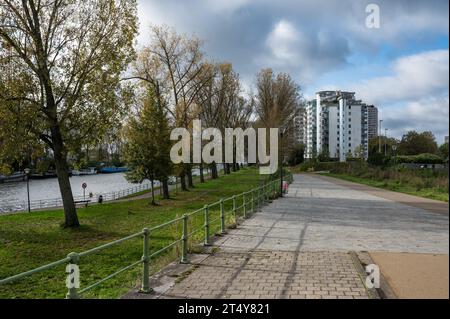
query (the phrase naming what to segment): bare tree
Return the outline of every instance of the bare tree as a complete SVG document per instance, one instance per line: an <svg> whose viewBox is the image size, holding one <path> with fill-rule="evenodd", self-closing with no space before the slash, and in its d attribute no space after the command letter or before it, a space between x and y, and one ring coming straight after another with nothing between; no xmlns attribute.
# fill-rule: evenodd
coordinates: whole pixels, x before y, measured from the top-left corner
<svg viewBox="0 0 450 319"><path fill-rule="evenodd" d="M177 127L191 128L192 121L196 116L198 108L195 102L196 97L199 92L208 82L208 78L207 65L203 63L203 55L201 51L202 42L197 38L177 34L174 30L165 26L161 27L155 26L151 28L151 44L144 49L138 62L136 69L137 73L135 77L153 83L158 83L161 87L161 92L167 95L166 101L168 102L173 123ZM187 190L186 179L186 174L188 177L188 182L189 186L193 187L191 164L182 164L180 174L182 190Z"/></svg>
<svg viewBox="0 0 450 319"><path fill-rule="evenodd" d="M302 98L300 88L290 76L289 74L281 73L275 76L271 69L263 69L257 76L256 112L258 116L257 126L268 128L279 128L284 132L283 147L286 150L293 145L294 135L294 119L300 112Z"/></svg>

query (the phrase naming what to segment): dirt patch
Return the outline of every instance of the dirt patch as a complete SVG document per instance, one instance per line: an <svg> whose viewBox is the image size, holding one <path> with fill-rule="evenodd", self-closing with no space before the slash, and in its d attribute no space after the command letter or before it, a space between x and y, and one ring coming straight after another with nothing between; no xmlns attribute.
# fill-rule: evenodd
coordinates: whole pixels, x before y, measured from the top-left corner
<svg viewBox="0 0 450 319"><path fill-rule="evenodd" d="M400 253L391 253L371 252L370 255L375 263L379 266L382 273L398 297L402 299L449 299L449 255L420 254Z"/></svg>

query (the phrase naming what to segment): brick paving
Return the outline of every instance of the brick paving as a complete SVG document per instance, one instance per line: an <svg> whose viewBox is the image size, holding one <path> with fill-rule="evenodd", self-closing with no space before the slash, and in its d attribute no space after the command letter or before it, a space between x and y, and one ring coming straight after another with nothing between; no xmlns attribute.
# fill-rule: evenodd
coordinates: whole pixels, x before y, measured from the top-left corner
<svg viewBox="0 0 450 319"><path fill-rule="evenodd" d="M197 269L185 279L176 285L162 296L162 298L174 298L253 299L266 298L271 299L354 299L369 299L365 288L349 254L342 252L310 252L258 251L246 252L228 251L213 254L197 265Z"/></svg>

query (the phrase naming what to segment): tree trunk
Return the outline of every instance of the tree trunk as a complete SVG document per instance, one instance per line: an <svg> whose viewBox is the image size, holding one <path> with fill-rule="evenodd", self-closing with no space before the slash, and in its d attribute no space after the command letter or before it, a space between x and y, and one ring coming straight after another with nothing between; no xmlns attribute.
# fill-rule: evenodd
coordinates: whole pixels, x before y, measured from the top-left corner
<svg viewBox="0 0 450 319"><path fill-rule="evenodd" d="M155 202L154 185L154 181L152 180L151 180L151 186L152 200L151 204L153 205L157 204Z"/></svg>
<svg viewBox="0 0 450 319"><path fill-rule="evenodd" d="M194 188L193 177L192 173L192 169L193 168L189 167L187 169L188 182L188 186L191 188Z"/></svg>
<svg viewBox="0 0 450 319"><path fill-rule="evenodd" d="M237 171L237 166L236 162L233 162L232 167L232 171L235 172Z"/></svg>
<svg viewBox="0 0 450 319"><path fill-rule="evenodd" d="M217 179L218 177L218 172L217 165L216 163L212 163L211 166L211 178L213 179Z"/></svg>
<svg viewBox="0 0 450 319"><path fill-rule="evenodd" d="M205 183L204 170L203 163L200 163L199 167L200 173L200 181L201 183Z"/></svg>
<svg viewBox="0 0 450 319"><path fill-rule="evenodd" d="M182 192L183 191L187 191L188 189L187 190L186 180L186 176L184 170L183 170L179 177L180 177L180 183Z"/></svg>
<svg viewBox="0 0 450 319"><path fill-rule="evenodd" d="M170 199L170 197L168 181L167 179L164 179L162 183L163 197L163 199Z"/></svg>
<svg viewBox="0 0 450 319"><path fill-rule="evenodd" d="M55 126L51 128L52 141L53 147L55 164L61 196L63 201L65 220L64 227L76 227L80 226L74 201L71 187L69 177L67 161L67 156L63 148L63 142L61 133L59 128L56 124Z"/></svg>

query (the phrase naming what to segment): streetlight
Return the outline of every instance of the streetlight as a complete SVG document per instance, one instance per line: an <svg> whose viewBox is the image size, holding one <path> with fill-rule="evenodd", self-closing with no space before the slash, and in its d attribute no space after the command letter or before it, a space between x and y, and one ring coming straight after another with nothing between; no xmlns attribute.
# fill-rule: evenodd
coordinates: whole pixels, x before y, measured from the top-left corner
<svg viewBox="0 0 450 319"><path fill-rule="evenodd" d="M386 127L385 132L385 157L387 157L387 134L388 130Z"/></svg>
<svg viewBox="0 0 450 319"><path fill-rule="evenodd" d="M382 126L383 120L380 120L379 123L379 152L381 155L381 142L382 130Z"/></svg>
<svg viewBox="0 0 450 319"><path fill-rule="evenodd" d="M29 214L31 211L30 202L30 198L29 181L29 177L31 170L28 168L27 167L24 171L27 177L27 190L28 206L28 210Z"/></svg>
<svg viewBox="0 0 450 319"><path fill-rule="evenodd" d="M398 149L397 145L393 145L392 148L392 149L394 153L394 165L396 165L397 159L397 149Z"/></svg>
<svg viewBox="0 0 450 319"><path fill-rule="evenodd" d="M281 158L280 163L280 196L283 197L283 158L284 160L283 151L283 138L285 134L286 130L286 128L284 128L280 133L280 154Z"/></svg>

